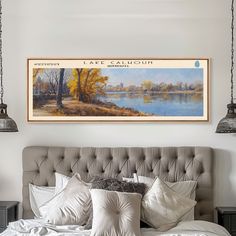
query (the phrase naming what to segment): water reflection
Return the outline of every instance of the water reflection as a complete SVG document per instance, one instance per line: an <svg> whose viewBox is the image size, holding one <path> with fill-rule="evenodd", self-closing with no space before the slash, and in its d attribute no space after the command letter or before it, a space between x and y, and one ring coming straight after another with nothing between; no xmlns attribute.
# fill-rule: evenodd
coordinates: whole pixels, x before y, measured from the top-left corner
<svg viewBox="0 0 236 236"><path fill-rule="evenodd" d="M151 95L144 95L143 98L144 103L152 103L153 101L153 99Z"/></svg>
<svg viewBox="0 0 236 236"><path fill-rule="evenodd" d="M151 94L134 93L118 92L113 93L107 93L106 96L100 97L98 98L105 102L111 102L115 104L120 107L125 107L132 108L136 110L150 114L156 115L167 116L203 116L203 95L200 93L181 93L177 94L173 93Z"/></svg>

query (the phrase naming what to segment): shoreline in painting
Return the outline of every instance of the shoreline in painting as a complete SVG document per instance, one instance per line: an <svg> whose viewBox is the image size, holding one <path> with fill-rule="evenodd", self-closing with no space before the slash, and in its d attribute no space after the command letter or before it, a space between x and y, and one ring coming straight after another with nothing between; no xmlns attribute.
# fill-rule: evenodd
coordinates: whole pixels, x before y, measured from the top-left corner
<svg viewBox="0 0 236 236"><path fill-rule="evenodd" d="M107 102L105 103L98 100L93 103L87 103L79 102L78 100L74 99L66 98L63 102L63 109L58 109L54 99L47 100L47 103L38 105L38 107L35 102L36 107L33 110L34 117L35 116L89 116L94 116L95 113L96 115L97 116L148 116L144 112L140 112L135 110L131 108L120 107L115 104L110 102L110 103Z"/></svg>

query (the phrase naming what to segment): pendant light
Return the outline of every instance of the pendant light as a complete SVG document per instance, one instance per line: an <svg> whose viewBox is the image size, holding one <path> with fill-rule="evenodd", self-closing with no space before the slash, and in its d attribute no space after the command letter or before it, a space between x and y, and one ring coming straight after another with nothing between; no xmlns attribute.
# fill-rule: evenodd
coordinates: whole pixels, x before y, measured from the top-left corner
<svg viewBox="0 0 236 236"><path fill-rule="evenodd" d="M232 14L231 31L231 103L227 105L228 112L227 113L226 117L221 120L220 121L217 127L216 132L217 133L236 133L236 103L234 103L234 0L232 0L231 10Z"/></svg>
<svg viewBox="0 0 236 236"><path fill-rule="evenodd" d="M9 117L7 113L7 106L3 101L3 96L4 92L3 85L3 71L2 52L2 0L0 0L0 103L0 132L17 132L18 130L17 126L14 120Z"/></svg>

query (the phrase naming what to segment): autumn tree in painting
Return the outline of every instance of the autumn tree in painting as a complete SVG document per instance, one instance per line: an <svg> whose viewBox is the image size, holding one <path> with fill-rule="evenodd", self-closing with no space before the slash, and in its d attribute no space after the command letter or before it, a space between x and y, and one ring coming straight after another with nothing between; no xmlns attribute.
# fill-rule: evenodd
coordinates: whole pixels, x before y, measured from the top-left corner
<svg viewBox="0 0 236 236"><path fill-rule="evenodd" d="M57 90L59 82L59 75L58 70L48 70L50 71L45 70L44 73L46 76L48 80L49 86L49 91L47 91L51 94L57 95L55 94L57 94Z"/></svg>
<svg viewBox="0 0 236 236"><path fill-rule="evenodd" d="M108 80L108 76L102 76L101 71L101 69L89 69L85 68L79 69L81 68L75 68L77 69L72 69L72 76L70 80L68 81L67 85L70 91L70 94L81 102L91 103L97 94L98 95L104 95L104 89Z"/></svg>
<svg viewBox="0 0 236 236"><path fill-rule="evenodd" d="M148 80L145 80L144 82L143 80L142 87L144 90L148 90L148 91L152 89L154 85L152 81Z"/></svg>
<svg viewBox="0 0 236 236"><path fill-rule="evenodd" d="M33 71L33 83L34 85L37 79L37 76L41 73L43 73L44 69L40 68L34 68Z"/></svg>

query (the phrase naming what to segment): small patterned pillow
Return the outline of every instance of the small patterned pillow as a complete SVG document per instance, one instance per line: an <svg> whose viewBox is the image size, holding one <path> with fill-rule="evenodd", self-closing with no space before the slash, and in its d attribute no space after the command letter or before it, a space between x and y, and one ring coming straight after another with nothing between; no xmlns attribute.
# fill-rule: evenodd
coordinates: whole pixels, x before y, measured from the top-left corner
<svg viewBox="0 0 236 236"><path fill-rule="evenodd" d="M110 191L126 192L133 193L131 192L139 193L143 196L145 193L146 188L146 184L142 183L128 182L113 178L108 178L96 177L92 180L91 184L92 184L91 188L94 189L102 189Z"/></svg>

